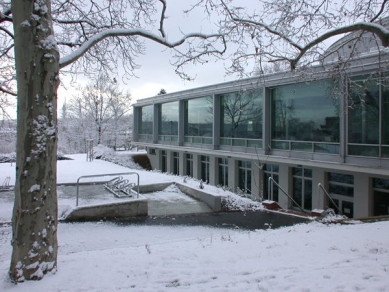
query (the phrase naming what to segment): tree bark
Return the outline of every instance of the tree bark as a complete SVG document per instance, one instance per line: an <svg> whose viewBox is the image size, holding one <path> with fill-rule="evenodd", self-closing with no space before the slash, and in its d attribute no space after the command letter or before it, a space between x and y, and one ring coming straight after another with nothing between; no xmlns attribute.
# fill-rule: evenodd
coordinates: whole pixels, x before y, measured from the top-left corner
<svg viewBox="0 0 389 292"><path fill-rule="evenodd" d="M15 198L12 222L13 231L12 240L13 249L9 274L11 279L16 282L41 279L45 273L56 270L57 264L57 220L58 214L56 182L57 124L57 90L59 83L59 55L54 38L51 16L51 0L12 0L12 10L15 39L15 57L17 84L17 155L15 193Z"/></svg>

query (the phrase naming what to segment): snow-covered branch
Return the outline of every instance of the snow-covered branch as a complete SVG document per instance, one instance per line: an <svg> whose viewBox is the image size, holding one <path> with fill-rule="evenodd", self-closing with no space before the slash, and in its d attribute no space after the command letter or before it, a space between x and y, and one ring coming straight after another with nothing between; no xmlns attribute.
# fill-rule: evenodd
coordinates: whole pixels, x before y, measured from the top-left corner
<svg viewBox="0 0 389 292"><path fill-rule="evenodd" d="M63 68L76 61L95 45L100 42L110 37L136 37L136 36L151 40L169 48L174 48L179 46L183 44L186 40L195 38L204 39L215 39L216 41L221 39L225 48L226 44L224 40L224 36L219 34L209 34L193 33L185 35L184 37L174 42L170 42L164 38L150 32L140 29L111 29L98 33L80 46L77 50L66 56L61 58L60 63L60 68ZM224 49L217 52L223 54L224 50Z"/></svg>

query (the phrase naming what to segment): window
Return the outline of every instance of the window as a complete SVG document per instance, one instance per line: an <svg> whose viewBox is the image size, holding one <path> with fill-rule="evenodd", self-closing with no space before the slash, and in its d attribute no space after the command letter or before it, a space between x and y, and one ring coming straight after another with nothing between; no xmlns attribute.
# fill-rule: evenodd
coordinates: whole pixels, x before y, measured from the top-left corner
<svg viewBox="0 0 389 292"><path fill-rule="evenodd" d="M178 134L179 111L179 105L178 100L177 102L173 102L162 104L159 107L159 119L158 123L159 129L159 136L160 136L159 140L165 140L171 138L169 139L177 140L176 138L170 137L163 137L166 136L177 136Z"/></svg>
<svg viewBox="0 0 389 292"><path fill-rule="evenodd" d="M350 218L353 218L354 206L353 200L354 194L354 177L353 175L337 173L328 173L329 193L334 202L336 206L330 201L328 206L338 213L338 207L343 214Z"/></svg>
<svg viewBox="0 0 389 292"><path fill-rule="evenodd" d="M381 116L382 128L382 144L385 145L389 145L389 119L386 117L389 117L389 76L385 76L385 78L382 87L382 112ZM385 146L382 150L382 156L386 158L389 158L389 146Z"/></svg>
<svg viewBox="0 0 389 292"><path fill-rule="evenodd" d="M173 152L173 174L178 175L179 175L179 153L177 152Z"/></svg>
<svg viewBox="0 0 389 292"><path fill-rule="evenodd" d="M333 98L335 87L333 82L327 81L318 81L320 82L303 83L276 87L271 90L272 105L271 112L271 123L272 145L273 149L281 149L301 151L329 153L339 153L339 106L338 99ZM315 142L317 143L307 143L303 141ZM288 142L296 141L292 143Z"/></svg>
<svg viewBox="0 0 389 292"><path fill-rule="evenodd" d="M251 162L247 161L239 161L238 164L238 182L239 188L243 193L247 194L251 194Z"/></svg>
<svg viewBox="0 0 389 292"><path fill-rule="evenodd" d="M185 113L184 117L185 121L184 123L185 135L185 142L197 143L212 144L213 122L213 97L204 97L202 98L193 99L185 101Z"/></svg>
<svg viewBox="0 0 389 292"><path fill-rule="evenodd" d="M348 124L348 155L358 155L378 157L379 155L379 147L374 145L379 145L379 132L380 92L379 79L368 76L360 76L350 80L349 88L348 109L349 107Z"/></svg>
<svg viewBox="0 0 389 292"><path fill-rule="evenodd" d="M348 131L348 155L389 158L389 122L388 118L389 112L389 79L387 75L381 78L377 75L367 75L351 78L349 86L349 97L348 104L349 108Z"/></svg>
<svg viewBox="0 0 389 292"><path fill-rule="evenodd" d="M153 105L149 105L151 106L145 106L140 109L141 115L141 121L139 127L139 140L142 141L152 141L153 139Z"/></svg>
<svg viewBox="0 0 389 292"><path fill-rule="evenodd" d="M219 182L218 180L219 185L224 186L228 186L228 159L226 158L218 158L218 162L219 178Z"/></svg>
<svg viewBox="0 0 389 292"><path fill-rule="evenodd" d="M221 113L221 123L220 135L222 138L220 141L222 145L229 144L235 146L246 146L246 142L244 140L240 142L233 138L246 139L262 139L262 87L261 89L250 91L244 91L225 94L220 95ZM260 144L256 143L248 144L247 147L255 147Z"/></svg>
<svg viewBox="0 0 389 292"><path fill-rule="evenodd" d="M167 171L167 152L164 150L162 150L161 153L161 169L162 173L166 173Z"/></svg>
<svg viewBox="0 0 389 292"><path fill-rule="evenodd" d="M193 154L191 154L187 153L186 156L186 175L191 176L189 177L193 177Z"/></svg>
<svg viewBox="0 0 389 292"><path fill-rule="evenodd" d="M293 181L293 193L292 195L293 199L298 205L300 207L307 210L312 210L312 169L299 168L297 167L292 169ZM294 202L292 206L297 206Z"/></svg>
<svg viewBox="0 0 389 292"><path fill-rule="evenodd" d="M209 174L210 160L209 156L201 156L201 178L203 182L209 182Z"/></svg>
<svg viewBox="0 0 389 292"><path fill-rule="evenodd" d="M373 207L373 216L376 216L389 215L389 179L386 179L374 178L373 181L374 200Z"/></svg>
<svg viewBox="0 0 389 292"><path fill-rule="evenodd" d="M278 188L272 181L269 185L269 177L270 177L277 183L279 183L279 166L277 165L269 164L265 164L263 168L264 173L263 188L263 199L265 200L269 200L273 199L274 201L278 201L279 195L278 197L279 192ZM273 195L273 197L270 196Z"/></svg>

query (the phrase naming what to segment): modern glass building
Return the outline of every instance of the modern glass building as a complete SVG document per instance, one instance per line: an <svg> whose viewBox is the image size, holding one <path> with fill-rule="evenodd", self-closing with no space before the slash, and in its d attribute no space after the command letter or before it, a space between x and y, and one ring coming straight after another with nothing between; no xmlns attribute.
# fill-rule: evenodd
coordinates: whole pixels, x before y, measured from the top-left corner
<svg viewBox="0 0 389 292"><path fill-rule="evenodd" d="M350 61L341 70L337 70L339 63L331 61L311 69L308 75L297 72L282 72L158 96L140 100L134 106L134 125L133 138L134 144L145 146L153 168L170 173L192 176L215 185L226 186L235 191L239 190L254 200L273 199L282 207L288 209L301 208L305 210L333 208L351 218L389 215L389 76L386 70L389 58L385 50L362 54L356 59Z"/></svg>

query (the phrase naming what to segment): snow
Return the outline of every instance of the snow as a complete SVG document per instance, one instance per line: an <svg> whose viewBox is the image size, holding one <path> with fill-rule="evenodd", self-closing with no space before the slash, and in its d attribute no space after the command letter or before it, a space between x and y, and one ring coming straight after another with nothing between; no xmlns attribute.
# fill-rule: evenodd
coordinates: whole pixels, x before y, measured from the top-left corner
<svg viewBox="0 0 389 292"><path fill-rule="evenodd" d="M59 243L57 272L46 275L43 280L27 282L16 285L10 283L7 277L10 261L12 228L7 224L0 225L0 291L24 292L57 291L86 291L90 292L105 291L389 291L389 222L362 223L357 221L352 224L326 224L315 222L276 229L271 229L271 224L263 223L269 229L253 231L204 227L176 226L156 226L132 225L108 222L62 223L58 224L58 237ZM58 182L74 182L81 175L121 172L128 172L128 169L105 161L96 160L86 163L86 154L72 156L75 160L58 161ZM176 180L183 183L182 177L138 170L130 170L139 173L142 184ZM0 164L0 177L11 176L14 183L15 164ZM174 200L176 191L168 187L168 200ZM223 193L222 189L205 185L205 190ZM189 178L186 183L198 186L198 181ZM0 203L0 218L4 217L3 203Z"/></svg>

